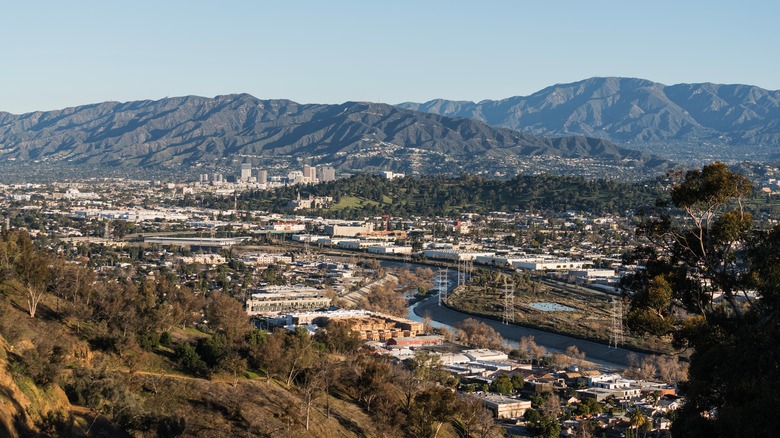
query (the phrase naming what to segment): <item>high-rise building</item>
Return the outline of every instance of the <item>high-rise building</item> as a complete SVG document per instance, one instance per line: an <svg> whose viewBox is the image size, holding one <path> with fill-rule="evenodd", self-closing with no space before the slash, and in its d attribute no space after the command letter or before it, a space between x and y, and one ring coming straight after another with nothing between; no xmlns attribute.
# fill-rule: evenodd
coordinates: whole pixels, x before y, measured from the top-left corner
<svg viewBox="0 0 780 438"><path fill-rule="evenodd" d="M248 181L251 177L252 170L251 168L251 164L247 163L245 163L241 165L241 173L240 180L243 181Z"/></svg>
<svg viewBox="0 0 780 438"><path fill-rule="evenodd" d="M257 171L257 182L261 184L267 184L268 180L268 175L267 170L261 169Z"/></svg>
<svg viewBox="0 0 780 438"><path fill-rule="evenodd" d="M335 169L331 166L325 166L321 168L320 169L320 177L319 179L323 182L334 181L335 179Z"/></svg>
<svg viewBox="0 0 780 438"><path fill-rule="evenodd" d="M206 174L200 174L199 177L199 182L202 183L207 183L209 180L209 176L206 172Z"/></svg>
<svg viewBox="0 0 780 438"><path fill-rule="evenodd" d="M287 178L287 182L291 184L298 184L306 182L304 174L302 171L292 171L288 173Z"/></svg>
<svg viewBox="0 0 780 438"><path fill-rule="evenodd" d="M303 168L303 174L304 182L310 183L314 183L317 182L317 177L316 166L304 165Z"/></svg>

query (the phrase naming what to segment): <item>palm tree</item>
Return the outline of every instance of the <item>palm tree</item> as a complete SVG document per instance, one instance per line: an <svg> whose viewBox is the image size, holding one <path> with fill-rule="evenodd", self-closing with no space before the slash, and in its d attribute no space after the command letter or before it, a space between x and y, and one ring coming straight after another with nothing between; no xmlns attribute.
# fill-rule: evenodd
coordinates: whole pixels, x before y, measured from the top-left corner
<svg viewBox="0 0 780 438"><path fill-rule="evenodd" d="M635 430L634 437L638 438L639 434L638 433L641 428L644 432L645 437L646 433L650 425L649 418L642 414L639 408L635 408L629 415L630 422L631 424L631 428Z"/></svg>

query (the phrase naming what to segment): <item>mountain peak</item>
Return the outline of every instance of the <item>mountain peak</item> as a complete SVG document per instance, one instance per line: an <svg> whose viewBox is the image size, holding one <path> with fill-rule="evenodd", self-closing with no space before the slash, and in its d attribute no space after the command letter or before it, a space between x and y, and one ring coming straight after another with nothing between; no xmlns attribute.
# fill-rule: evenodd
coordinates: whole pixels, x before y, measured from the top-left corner
<svg viewBox="0 0 780 438"><path fill-rule="evenodd" d="M780 145L780 91L771 91L748 85L724 85L711 83L666 85L639 78L615 77L594 77L575 82L552 85L528 96L517 96L499 100L488 100L477 103L453 101L438 99L423 103L400 104L402 107L454 117L474 118L492 125L518 130L536 135L556 135L578 134L599 137L619 142L678 141L684 142L701 141L739 145Z"/></svg>
<svg viewBox="0 0 780 438"><path fill-rule="evenodd" d="M422 172L482 172L490 168L509 168L521 157L540 155L613 161L628 159L641 163L644 158L638 152L621 149L604 140L570 137L563 139L536 137L512 130L490 126L480 121L417 112L381 103L365 102L347 102L337 105L318 105L300 104L287 100L260 100L248 94L232 94L213 97L188 96L120 103L109 102L26 116L0 116L0 145L2 161L12 159L16 163L30 161L111 166L173 168L231 166L240 157L261 163L295 163L302 158L317 164L327 164L353 171L380 169Z"/></svg>

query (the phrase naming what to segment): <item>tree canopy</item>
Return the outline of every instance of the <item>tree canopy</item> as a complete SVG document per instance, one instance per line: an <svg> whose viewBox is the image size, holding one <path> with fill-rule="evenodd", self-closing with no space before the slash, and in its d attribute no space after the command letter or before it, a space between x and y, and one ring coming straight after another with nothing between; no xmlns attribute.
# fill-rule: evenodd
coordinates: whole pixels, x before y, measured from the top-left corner
<svg viewBox="0 0 780 438"><path fill-rule="evenodd" d="M670 191L670 203L660 203L656 211L651 211L636 232L647 242L630 253L628 259L642 267L625 278L622 285L631 300L627 323L632 330L672 338L676 347L691 350L689 377L684 386L686 401L673 422L675 436L772 436L780 426L776 411L780 404L780 397L774 389L780 385L780 351L777 347L780 329L780 228L762 229L755 224L751 215L743 210L742 199L750 193L751 183L744 177L734 173L723 163L716 162L701 169L687 172Z"/></svg>

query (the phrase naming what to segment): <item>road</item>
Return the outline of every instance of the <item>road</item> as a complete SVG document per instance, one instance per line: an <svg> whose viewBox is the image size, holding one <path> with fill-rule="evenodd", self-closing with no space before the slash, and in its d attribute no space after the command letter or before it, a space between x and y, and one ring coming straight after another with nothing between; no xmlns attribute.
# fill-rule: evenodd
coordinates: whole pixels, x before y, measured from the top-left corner
<svg viewBox="0 0 780 438"><path fill-rule="evenodd" d="M438 306L437 296L431 296L414 307L414 313L420 317L427 314L436 322L451 326L467 318L473 318L486 323L492 327L505 338L511 341L517 341L526 336L533 336L536 343L552 351L562 352L568 347L573 345L586 354L586 360L614 369L623 369L628 365L627 355L632 351L621 348L612 348L606 345L549 332L515 325L506 325L498 321L486 318L474 316L459 312L443 306ZM634 352L640 359L645 355Z"/></svg>

